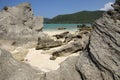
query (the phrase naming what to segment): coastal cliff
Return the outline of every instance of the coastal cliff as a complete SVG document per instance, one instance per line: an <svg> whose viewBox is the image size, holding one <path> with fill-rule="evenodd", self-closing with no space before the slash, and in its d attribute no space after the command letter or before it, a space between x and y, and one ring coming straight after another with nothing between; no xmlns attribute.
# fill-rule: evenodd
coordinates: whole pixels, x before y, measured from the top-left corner
<svg viewBox="0 0 120 80"><path fill-rule="evenodd" d="M116 0L116 1L113 6L114 10L112 10L105 12L101 18L99 19L93 24L94 30L89 38L89 40L83 51L79 55L79 56L74 57L70 57L60 64L60 68L56 70L48 72L44 72L35 70L31 67L21 62L19 62L12 58L12 57L9 52L6 51L2 49L0 49L0 76L1 80L120 80L120 17L119 19L120 13L120 0Z"/></svg>

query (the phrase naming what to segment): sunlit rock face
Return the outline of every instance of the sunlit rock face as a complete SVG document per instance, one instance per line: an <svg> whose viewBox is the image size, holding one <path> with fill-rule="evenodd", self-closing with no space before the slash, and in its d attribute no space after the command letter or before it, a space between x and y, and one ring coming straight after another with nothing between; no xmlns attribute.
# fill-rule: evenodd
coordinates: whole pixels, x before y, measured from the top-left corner
<svg viewBox="0 0 120 80"><path fill-rule="evenodd" d="M81 54L77 64L78 71L81 73L81 78L82 76L83 80L120 80L120 17L119 19L120 13L120 1L118 0L116 0L115 4L113 6L114 10L109 11L104 13L102 17L95 22L93 26L94 26L94 31L91 37L90 38L88 46L86 47L86 51Z"/></svg>
<svg viewBox="0 0 120 80"><path fill-rule="evenodd" d="M43 22L43 18L41 17L37 17L33 15L33 10L32 12L31 5L28 3L23 3L17 6L9 7L5 6L0 12L0 37L1 39L5 39L20 40L29 39L27 40L31 39L30 40L38 35L42 30Z"/></svg>
<svg viewBox="0 0 120 80"><path fill-rule="evenodd" d="M3 80L120 80L120 17L119 19L120 11L120 0L116 0L115 4L111 6L115 7L113 8L115 9L104 13L102 17L96 21L95 22L93 26L94 28L94 30L92 34L89 39L89 41L83 52L78 56L69 58L60 64L60 68L57 70L52 71L45 73L39 72L38 71L36 75L36 70L33 69L29 66L22 63L16 62L9 54L5 54L9 52L0 49L0 78ZM21 70L18 72L16 71Z"/></svg>
<svg viewBox="0 0 120 80"><path fill-rule="evenodd" d="M118 0L116 0L116 1L113 6L114 10L111 10L104 13L103 15L104 16L99 19L93 24L94 30L90 38L85 50L80 54L77 60L74 58L71 62L69 58L69 60L70 64L67 63L67 61L61 65L61 68L56 71L54 71L47 73L47 80L120 80L120 17L119 19L120 13L120 1ZM73 74L79 74L79 78L78 75L76 79L76 76ZM52 77L54 74L56 77ZM60 77L57 77L58 75ZM71 77L72 75L72 79Z"/></svg>

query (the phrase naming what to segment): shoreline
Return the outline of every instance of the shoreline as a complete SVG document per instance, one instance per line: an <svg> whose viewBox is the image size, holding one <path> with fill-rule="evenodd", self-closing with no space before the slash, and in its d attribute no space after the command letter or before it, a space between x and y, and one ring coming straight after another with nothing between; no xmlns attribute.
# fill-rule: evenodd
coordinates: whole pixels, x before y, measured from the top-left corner
<svg viewBox="0 0 120 80"><path fill-rule="evenodd" d="M67 31L73 34L78 30L76 29L72 30L68 30L67 29L63 30L43 30L43 33L48 34L50 36L51 36L65 32L67 32Z"/></svg>

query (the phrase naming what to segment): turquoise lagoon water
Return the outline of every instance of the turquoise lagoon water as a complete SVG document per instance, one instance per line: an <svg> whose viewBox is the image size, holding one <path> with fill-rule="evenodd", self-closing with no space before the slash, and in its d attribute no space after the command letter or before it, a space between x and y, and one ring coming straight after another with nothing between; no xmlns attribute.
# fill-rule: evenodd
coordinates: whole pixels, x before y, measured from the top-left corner
<svg viewBox="0 0 120 80"><path fill-rule="evenodd" d="M43 25L43 29L44 31L48 30L46 31L50 30L48 31L53 30L59 30L57 29L63 27L66 28L66 30L71 31L76 31L77 29L77 25L82 25L80 24L45 24ZM88 23L87 25L89 25Z"/></svg>

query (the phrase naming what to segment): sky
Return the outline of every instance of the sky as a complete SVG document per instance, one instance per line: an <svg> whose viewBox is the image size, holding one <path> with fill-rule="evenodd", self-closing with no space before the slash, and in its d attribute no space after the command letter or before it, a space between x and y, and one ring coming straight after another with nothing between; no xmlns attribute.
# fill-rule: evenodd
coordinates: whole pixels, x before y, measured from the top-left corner
<svg viewBox="0 0 120 80"><path fill-rule="evenodd" d="M86 10L88 11L103 10L107 10L112 8L113 7L109 6L115 2L115 0L0 0L0 9L1 9L5 6L14 6L24 2L29 2L31 5L34 12L34 15L38 16L42 16L47 18L51 18L56 16L58 15L65 14L69 14L77 12Z"/></svg>

